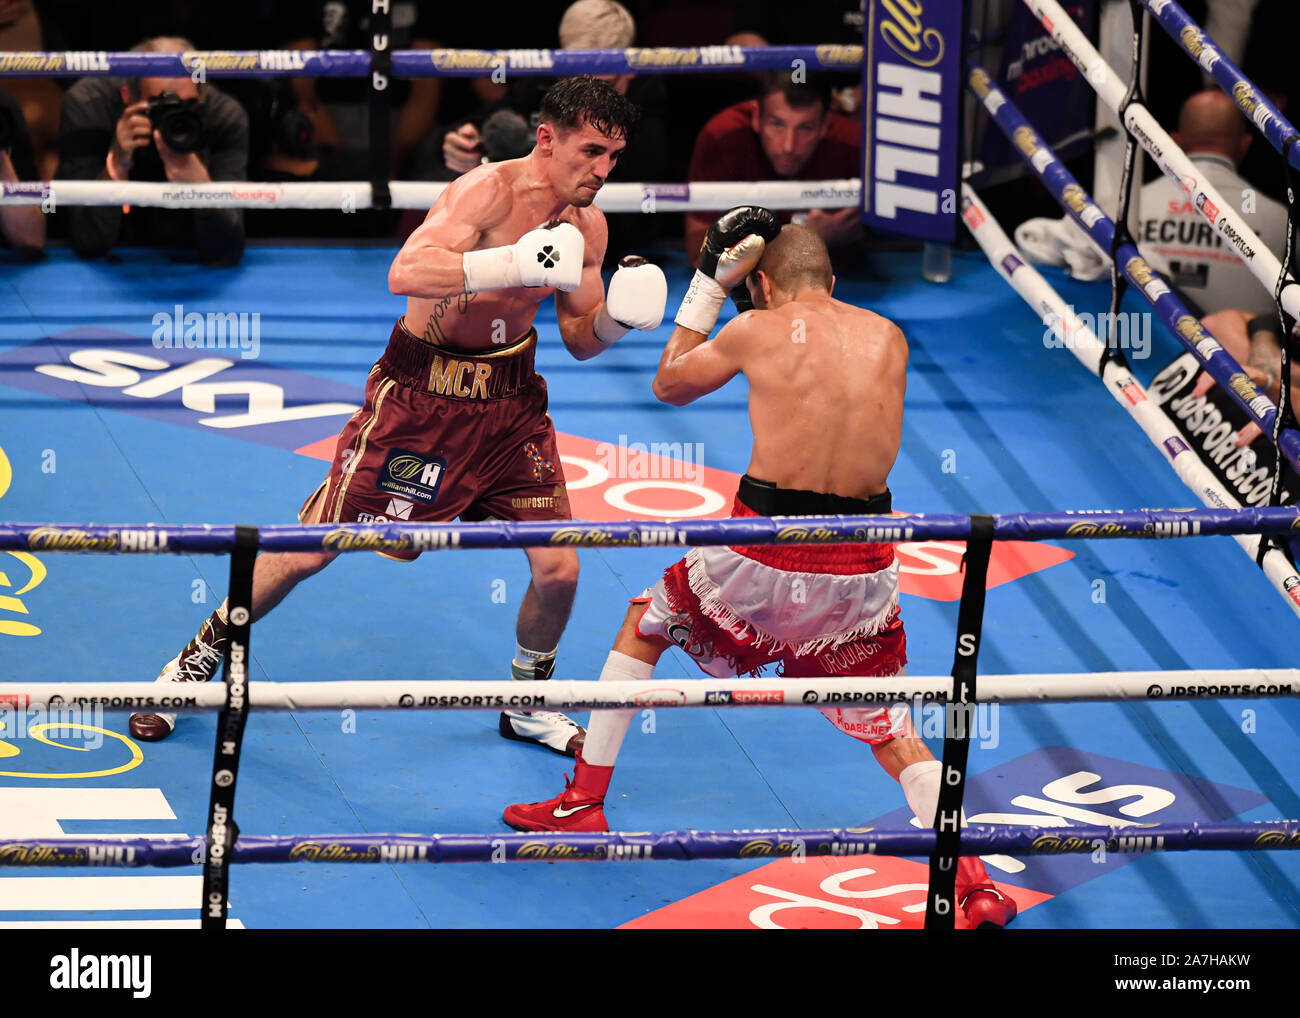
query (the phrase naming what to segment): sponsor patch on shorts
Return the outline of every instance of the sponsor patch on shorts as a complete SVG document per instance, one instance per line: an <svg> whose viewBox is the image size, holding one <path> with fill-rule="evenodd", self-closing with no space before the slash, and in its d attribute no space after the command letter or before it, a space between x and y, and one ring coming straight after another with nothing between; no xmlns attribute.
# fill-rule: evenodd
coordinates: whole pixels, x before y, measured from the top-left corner
<svg viewBox="0 0 1300 1018"><path fill-rule="evenodd" d="M524 447L524 452L529 462L535 480L541 481L545 478L554 474L555 468L553 463L542 454L534 442L528 442Z"/></svg>
<svg viewBox="0 0 1300 1018"><path fill-rule="evenodd" d="M446 460L440 457L432 458L400 449L393 449L389 453L379 474L377 488L403 500L413 500L430 504L434 503L446 468ZM409 511L402 518L409 518Z"/></svg>

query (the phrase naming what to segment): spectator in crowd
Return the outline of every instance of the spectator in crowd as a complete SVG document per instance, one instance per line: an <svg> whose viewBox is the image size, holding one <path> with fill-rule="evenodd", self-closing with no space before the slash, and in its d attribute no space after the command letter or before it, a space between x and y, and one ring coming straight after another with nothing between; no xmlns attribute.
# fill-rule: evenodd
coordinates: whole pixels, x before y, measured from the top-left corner
<svg viewBox="0 0 1300 1018"><path fill-rule="evenodd" d="M1254 315L1273 313L1272 293L1257 281L1230 242L1208 222L1179 184L1164 175L1141 188L1139 248L1155 261L1168 265L1170 283L1207 315L1230 308ZM1216 88L1192 94L1183 104L1174 138L1203 176L1279 257L1285 243L1287 211L1239 176L1236 170L1253 140L1247 124L1233 100Z"/></svg>
<svg viewBox="0 0 1300 1018"><path fill-rule="evenodd" d="M1201 322L1240 365L1255 384L1277 405L1280 399L1281 347L1281 327L1275 310L1265 314L1255 315L1236 309L1229 309L1205 316ZM1293 329L1289 352L1290 382L1290 402L1294 413L1300 418L1300 333ZM1263 433L1252 420L1241 429L1236 444L1240 446L1248 445ZM1194 397L1204 396L1216 384L1208 372L1202 371L1193 392Z"/></svg>
<svg viewBox="0 0 1300 1018"><path fill-rule="evenodd" d="M855 119L830 111L830 88L823 78L808 74L806 82L795 82L788 70L765 73L759 96L724 109L707 122L696 140L688 173L688 182L719 181L807 180L852 178L860 175L860 125ZM863 234L857 207L779 214L783 222L800 222L814 230L831 249L859 241ZM686 215L685 244L688 259L695 265L704 236L716 212L702 211Z"/></svg>
<svg viewBox="0 0 1300 1018"><path fill-rule="evenodd" d="M863 42L863 0L822 0L801 10L798 18L789 17L789 0L748 0L737 8L732 33L726 40L727 45L749 47L840 44L861 46ZM832 71L826 75L832 91L832 110L850 115L856 114L861 102L861 71Z"/></svg>
<svg viewBox="0 0 1300 1018"><path fill-rule="evenodd" d="M32 141L23 118L22 110L17 101L4 92L0 92L0 183L39 180L35 165ZM7 245L27 257L38 255L44 250L46 227L43 211L39 206L26 206L0 205L0 236Z"/></svg>
<svg viewBox="0 0 1300 1018"><path fill-rule="evenodd" d="M95 77L80 80L65 93L61 117L59 176L63 178L188 183L247 179L248 120L239 104L211 84L197 84L189 77L128 79ZM120 241L136 241L165 246L194 246L203 265L230 266L241 260L244 244L243 213L234 209L175 210L139 207L127 210L117 206L69 207L66 212L73 247L82 258L102 256ZM196 48L188 40L160 36L133 47L134 51L178 53Z"/></svg>
<svg viewBox="0 0 1300 1018"><path fill-rule="evenodd" d="M44 76L0 78L0 92L6 93L18 102L31 140L35 169L29 180L52 180L58 160L57 149L60 105L63 94L56 79ZM0 0L0 51L42 51L62 48L58 39L52 39L32 0Z"/></svg>
<svg viewBox="0 0 1300 1018"><path fill-rule="evenodd" d="M535 141L541 98L555 80L536 76L516 76L508 83L502 100L486 104L459 126L447 132L442 143L443 179L453 179L483 162L526 156ZM659 76L638 76L626 73L596 75L634 102L641 113L635 130L610 180L659 182L665 179L668 146L663 83ZM615 0L577 0L565 10L557 30L561 49L626 49L634 44L636 25L629 11ZM609 240L604 263L611 266L627 253L643 249L653 242L662 221L660 216L637 213L608 214Z"/></svg>
<svg viewBox="0 0 1300 1018"><path fill-rule="evenodd" d="M348 165L361 160L368 166L370 81L368 77L292 77L292 86L298 95L300 111L311 121L315 145L324 150L345 153ZM443 80L435 77L411 78L391 77L389 84L392 122L389 129L392 141L389 172L396 179L415 173L411 160L437 121ZM307 50L330 49L369 50L371 46L370 18L371 0L331 0L306 6L309 15L281 29L289 40L285 48ZM430 29L431 16L424 14L413 0L396 0L390 4L389 50L438 48Z"/></svg>
<svg viewBox="0 0 1300 1018"><path fill-rule="evenodd" d="M631 46L635 37L635 23L627 9L615 0L577 0L564 11L558 30L561 49L624 49ZM534 121L541 97L553 81L536 77L519 79L499 102L490 103L454 130L448 131L443 142L444 163L451 175L456 176L493 157L485 151L480 129L485 113L508 107ZM634 76L629 74L597 75L625 95ZM644 128L639 120L638 131ZM528 127L536 128L533 121Z"/></svg>

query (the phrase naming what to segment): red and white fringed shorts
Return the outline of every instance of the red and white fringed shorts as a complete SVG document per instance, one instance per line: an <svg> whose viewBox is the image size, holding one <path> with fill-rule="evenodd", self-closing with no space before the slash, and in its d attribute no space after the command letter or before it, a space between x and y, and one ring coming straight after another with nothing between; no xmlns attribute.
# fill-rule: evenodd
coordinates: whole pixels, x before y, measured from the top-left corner
<svg viewBox="0 0 1300 1018"><path fill-rule="evenodd" d="M664 638L682 648L706 674L716 677L758 674L765 665L780 662L780 677L893 676L905 674L906 638L897 602L897 566L891 545L838 545L722 547L696 549L667 569L658 583L631 602L647 605L636 628L641 636ZM907 704L868 708L826 708L821 711L841 732L876 745L906 733ZM732 516L757 515L737 499Z"/></svg>

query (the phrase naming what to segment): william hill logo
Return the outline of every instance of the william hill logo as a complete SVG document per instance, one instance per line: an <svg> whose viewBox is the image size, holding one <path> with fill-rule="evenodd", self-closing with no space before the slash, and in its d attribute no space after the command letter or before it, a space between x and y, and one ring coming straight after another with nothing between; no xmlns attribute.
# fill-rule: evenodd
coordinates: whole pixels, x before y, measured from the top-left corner
<svg viewBox="0 0 1300 1018"><path fill-rule="evenodd" d="M44 527L33 530L28 537L28 545L31 550L78 550L82 551L113 550L118 547L118 539L116 534L96 536L85 530Z"/></svg>
<svg viewBox="0 0 1300 1018"><path fill-rule="evenodd" d="M374 845L367 845L361 850L349 845L333 843L325 844L313 842L304 842L293 847L288 855L291 860L298 860L328 862L369 862L379 858L379 851Z"/></svg>
<svg viewBox="0 0 1300 1018"><path fill-rule="evenodd" d="M388 468L390 475L398 479L405 480L413 479L423 471L425 464L421 458L410 455L403 455L395 458L391 461Z"/></svg>
<svg viewBox="0 0 1300 1018"><path fill-rule="evenodd" d="M587 545L604 546L637 545L641 542L639 535L634 532L619 538L612 531L596 528L585 530L577 528L562 528L555 531L550 538L550 543L554 545Z"/></svg>
<svg viewBox="0 0 1300 1018"><path fill-rule="evenodd" d="M1103 523L1088 522L1072 523L1066 530L1066 536L1104 536L1134 534L1141 533L1124 524L1107 522Z"/></svg>
<svg viewBox="0 0 1300 1018"><path fill-rule="evenodd" d="M880 5L885 15L880 24L881 36L889 47L906 61L920 67L932 67L942 61L945 51L945 40L938 29L924 26L924 4L919 0L880 0Z"/></svg>
<svg viewBox="0 0 1300 1018"><path fill-rule="evenodd" d="M411 548L412 541L407 535L394 539L386 537L379 533L371 531L354 531L346 529L336 529L327 533L323 539L324 550L347 551L360 550L383 551L404 551Z"/></svg>

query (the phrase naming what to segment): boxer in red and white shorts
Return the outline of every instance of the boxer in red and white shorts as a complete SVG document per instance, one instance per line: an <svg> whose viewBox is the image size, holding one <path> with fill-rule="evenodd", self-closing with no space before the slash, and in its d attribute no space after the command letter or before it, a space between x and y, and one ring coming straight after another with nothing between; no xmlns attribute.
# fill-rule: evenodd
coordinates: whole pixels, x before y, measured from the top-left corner
<svg viewBox="0 0 1300 1018"><path fill-rule="evenodd" d="M825 245L811 229L793 225L781 228L770 210L742 205L713 222L654 382L655 396L674 405L689 403L743 373L748 383L753 445L749 466L738 490L734 514L785 517L887 513L891 509L887 478L900 449L908 346L898 326L875 314L832 299L834 279ZM724 547L694 549L631 605L600 676L601 680L649 681L662 654L676 644L707 673L718 677L750 673L779 660L783 676L898 676L906 664L905 636L897 605L897 565L891 545ZM508 806L503 819L516 829L532 831L599 831L609 829L603 808L619 750L635 710L594 711L572 781L553 800ZM915 732L905 705L822 711L840 730L870 745L874 757L899 784L922 826L933 826L938 801L941 766ZM956 898L971 926L1002 927L1015 916L1017 905L994 885L978 858L961 858L957 864ZM708 339L730 288L744 279L753 305Z"/></svg>
<svg viewBox="0 0 1300 1018"><path fill-rule="evenodd" d="M592 203L625 146L638 110L606 82L585 76L558 80L542 98L535 147L527 157L480 165L449 185L394 259L387 278L390 290L408 298L406 310L367 381L365 404L344 428L326 482L308 499L299 518L308 522L344 522L568 519L569 508L543 381L534 371L535 318L541 304L553 296L559 336L570 354L580 361L596 356L629 331L658 329L666 302L666 279L657 267L638 258L623 258L606 294L600 270L609 237L605 217ZM572 548L527 548L532 579L519 605L511 677L523 680L549 679L576 590L579 559ZM298 583L326 567L335 554L324 550L309 554L260 554L255 563L251 614L254 622L275 607ZM195 638L164 666L158 682L207 681L214 676L227 644L227 617L224 603L204 623ZM574 756L585 731L560 712L504 710L499 718L500 735ZM153 741L171 735L176 715L139 712L129 720L133 737ZM416 552L395 548L394 557L413 559Z"/></svg>

